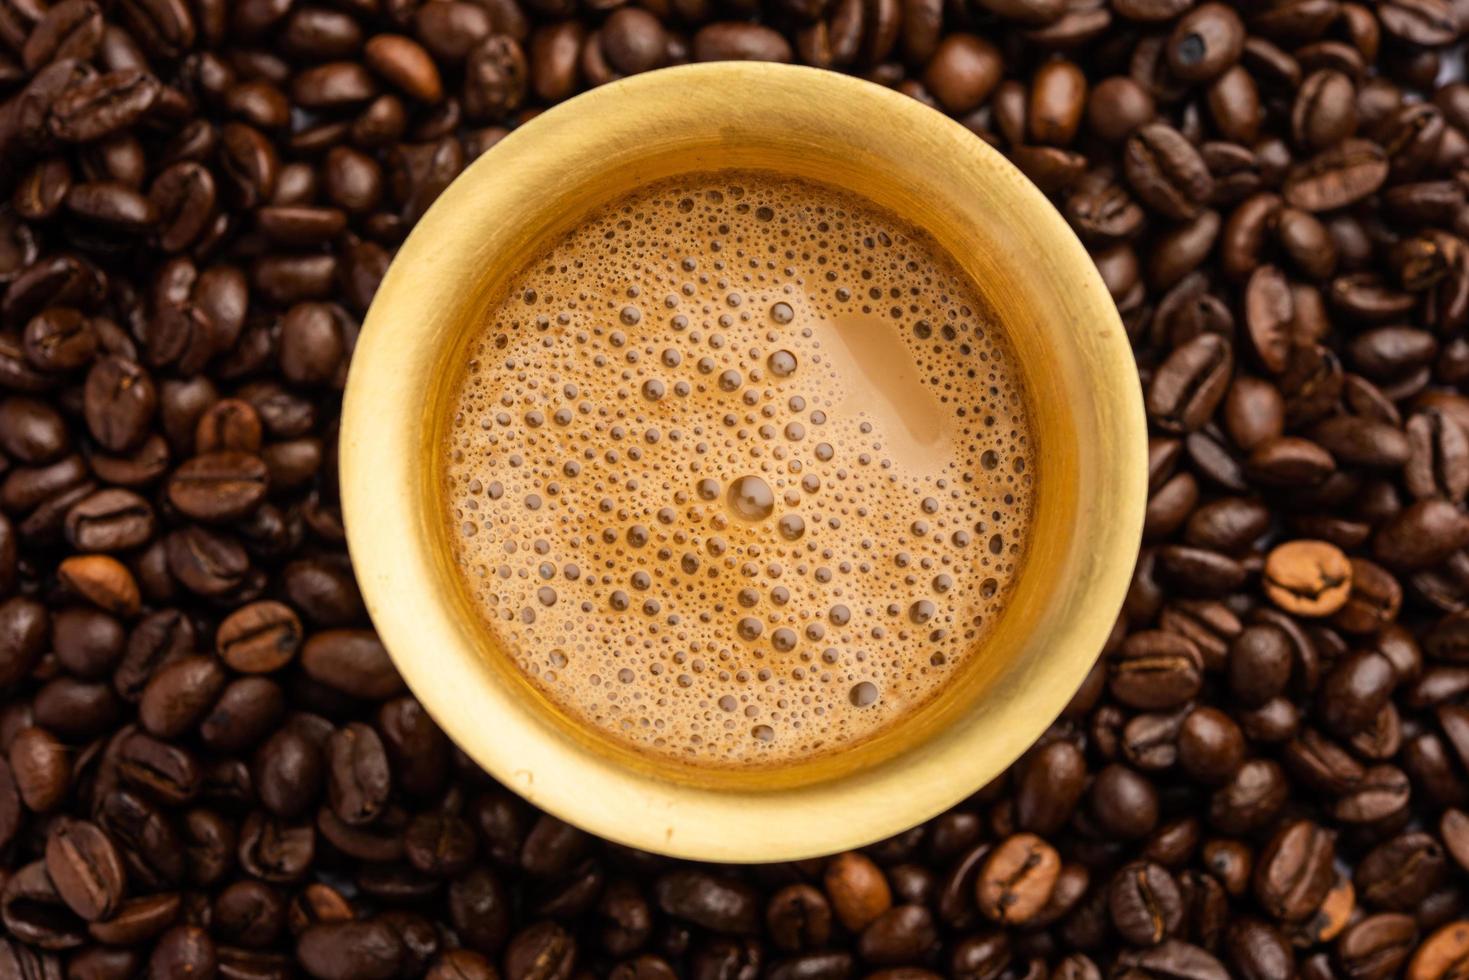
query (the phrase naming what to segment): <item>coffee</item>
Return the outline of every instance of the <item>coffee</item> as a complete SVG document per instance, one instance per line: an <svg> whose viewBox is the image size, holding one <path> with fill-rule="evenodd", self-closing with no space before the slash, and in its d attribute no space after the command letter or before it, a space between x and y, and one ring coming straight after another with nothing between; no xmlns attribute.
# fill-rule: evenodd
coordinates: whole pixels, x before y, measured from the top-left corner
<svg viewBox="0 0 1469 980"><path fill-rule="evenodd" d="M455 385L445 451L444 515L460 573L484 626L537 690L578 722L643 753L700 765L755 767L809 760L877 736L932 700L983 653L1023 565L1035 487L1035 446L1018 364L975 285L933 239L864 198L832 187L764 173L725 171L684 176L647 186L593 214L527 264L489 308Z"/></svg>

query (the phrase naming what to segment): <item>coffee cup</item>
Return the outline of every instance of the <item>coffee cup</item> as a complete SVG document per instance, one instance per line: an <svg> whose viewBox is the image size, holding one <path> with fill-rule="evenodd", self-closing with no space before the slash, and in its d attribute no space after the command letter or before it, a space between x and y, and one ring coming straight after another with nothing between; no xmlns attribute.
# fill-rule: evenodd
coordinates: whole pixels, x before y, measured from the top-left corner
<svg viewBox="0 0 1469 980"><path fill-rule="evenodd" d="M477 764L532 803L590 832L638 848L692 859L747 862L789 860L855 847L899 832L952 806L1003 772L1059 714L1088 674L1116 621L1136 559L1147 493L1145 420L1127 335L1088 254L1044 196L997 152L953 121L898 93L847 76L779 64L719 63L663 69L600 87L534 118L473 162L423 217L392 263L364 324L348 380L340 439L340 481L349 547L367 608L398 669L437 722ZM699 767L647 755L587 728L530 685L473 610L444 519L444 440L466 344L500 290L541 249L594 211L632 191L679 175L732 169L775 173L851 191L920 228L953 257L1002 325L1025 385L1036 442L1035 495L1025 558L1003 610L968 664L934 697L884 736L787 766Z"/></svg>

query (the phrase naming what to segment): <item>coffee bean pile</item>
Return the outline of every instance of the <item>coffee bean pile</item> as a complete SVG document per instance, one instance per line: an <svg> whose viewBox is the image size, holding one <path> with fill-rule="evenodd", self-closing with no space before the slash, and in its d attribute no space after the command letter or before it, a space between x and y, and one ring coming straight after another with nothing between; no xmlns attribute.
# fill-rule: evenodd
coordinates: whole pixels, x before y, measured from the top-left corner
<svg viewBox="0 0 1469 980"><path fill-rule="evenodd" d="M1439 980L1469 971L1469 204L1469 86L1456 81L1469 14L1464 0L635 0L0 0L0 775L0 980L497 978L1022 978ZM1145 549L1107 650L1063 716L1013 769L947 814L861 852L770 867L707 868L602 843L525 805L460 755L404 689L365 615L343 545L334 460L341 387L361 318L397 244L459 170L516 125L581 89L675 62L732 58L796 61L855 72L942 109L1004 152L1053 199L1095 257L1136 350L1152 435Z"/></svg>

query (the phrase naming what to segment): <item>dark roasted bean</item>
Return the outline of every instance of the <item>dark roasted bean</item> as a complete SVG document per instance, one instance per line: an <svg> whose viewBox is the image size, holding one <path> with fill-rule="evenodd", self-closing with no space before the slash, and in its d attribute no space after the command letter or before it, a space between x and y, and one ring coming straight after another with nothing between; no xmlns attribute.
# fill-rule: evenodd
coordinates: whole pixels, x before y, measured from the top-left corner
<svg viewBox="0 0 1469 980"><path fill-rule="evenodd" d="M1144 202L1169 218L1184 219L1192 217L1212 192L1213 181L1197 150L1176 130L1159 122L1139 127L1127 141L1123 162L1126 175L1134 190Z"/></svg>
<svg viewBox="0 0 1469 980"><path fill-rule="evenodd" d="M113 844L104 831L91 822L63 820L52 826L46 842L46 871L58 894L75 914L88 921L109 918L122 899L125 883L124 867Z"/></svg>
<svg viewBox="0 0 1469 980"><path fill-rule="evenodd" d="M1134 945L1149 946L1158 944L1178 930L1183 921L1184 905L1176 884L1165 869L1156 864L1140 862L1125 866L1116 873L1108 889L1108 907L1113 925L1126 940Z"/></svg>
<svg viewBox="0 0 1469 980"><path fill-rule="evenodd" d="M406 952L401 939L381 918L376 920L317 923L305 930L298 939L296 949L298 959L311 976L324 980L370 979L385 980L396 976Z"/></svg>
<svg viewBox="0 0 1469 980"><path fill-rule="evenodd" d="M1291 171L1284 188L1286 200L1293 205L1307 211L1329 211L1352 203L1376 191L1386 178L1388 170L1386 155L1380 146L1365 140L1351 139L1322 152Z"/></svg>
<svg viewBox="0 0 1469 980"><path fill-rule="evenodd" d="M1416 925L1410 916L1388 913L1365 917L1347 929L1338 940L1336 947L1336 959L1346 974L1354 980L1376 980L1396 975L1409 958L1417 935Z"/></svg>
<svg viewBox="0 0 1469 980"><path fill-rule="evenodd" d="M1284 921L1300 921L1311 915L1324 899L1332 883L1333 835L1309 821L1297 821L1276 832L1260 855L1254 877L1255 894L1262 907L1274 917Z"/></svg>

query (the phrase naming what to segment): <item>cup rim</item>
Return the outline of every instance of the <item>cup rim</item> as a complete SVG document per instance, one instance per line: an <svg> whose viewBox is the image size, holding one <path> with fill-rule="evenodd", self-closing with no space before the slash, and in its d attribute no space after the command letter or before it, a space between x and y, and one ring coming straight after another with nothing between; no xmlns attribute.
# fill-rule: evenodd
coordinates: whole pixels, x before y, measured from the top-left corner
<svg viewBox="0 0 1469 980"><path fill-rule="evenodd" d="M999 153L953 120L901 94L852 77L807 67L751 62L726 62L665 68L596 88L548 110L513 132L467 167L426 213L403 244L376 293L355 349L344 398L339 444L341 502L349 549L368 613L405 682L446 734L491 775L540 808L599 836L646 850L692 859L746 862L794 859L856 847L901 831L954 805L1009 766L1063 709L1090 670L1123 602L1140 540L1146 493L1146 427L1131 349L1112 300L1082 245L1050 202ZM1111 517L1097 524L1089 581L1058 614L1066 642L1047 654L981 730L951 732L905 755L901 765L885 764L820 784L772 790L714 789L685 785L618 766L552 730L516 693L493 680L435 579L434 527L441 518L414 503L411 448L419 444L426 393L412 383L441 381L426 372L436 331L434 299L462 289L487 230L465 215L497 213L545 182L548 152L595 154L596 142L628 137L639 99L690 124L717 130L726 115L777 102L791 115L813 114L838 104L843 114L921 133L954 155L954 162L1000 184L1075 296L1071 301L1087 315L1056 328L1085 339L1110 403L1100 417L1104 438L1124 462L1115 481L1097 491Z"/></svg>

